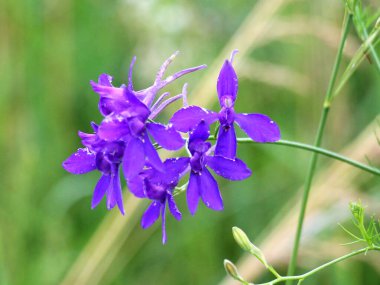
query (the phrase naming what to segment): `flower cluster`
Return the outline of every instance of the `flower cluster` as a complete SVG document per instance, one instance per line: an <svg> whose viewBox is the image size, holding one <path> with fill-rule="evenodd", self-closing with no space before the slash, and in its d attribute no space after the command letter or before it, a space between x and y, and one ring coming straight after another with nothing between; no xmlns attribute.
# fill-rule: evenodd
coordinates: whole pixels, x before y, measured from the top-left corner
<svg viewBox="0 0 380 285"><path fill-rule="evenodd" d="M92 88L99 96L99 110L104 118L99 124L91 123L93 134L79 132L83 146L63 162L64 169L73 174L81 174L96 170L101 171L101 176L95 187L92 202L92 208L96 207L105 196L107 209L111 209L117 205L123 216L124 212L120 175L120 166L130 192L138 198L148 199L152 202L143 215L141 223L143 228L149 227L161 217L162 221L162 242L166 242L165 220L167 207L176 220L181 220L181 215L173 197L174 191L183 177L189 173L189 180L181 187L186 189L188 206L191 214L195 215L200 198L208 208L215 210L223 210L223 201L216 181L209 169L218 175L230 180L243 180L251 175L251 171L242 160L236 157L237 144L234 126L235 121L246 134L257 142L273 142L280 139L279 127L268 117L261 114L244 114L235 113L234 106L237 97L238 80L232 64L234 50L230 60L225 61L220 72L217 84L217 91L221 108L219 112L210 111L197 106L187 106L187 85L185 84L181 93L171 97L169 93L158 94L164 87L183 75L205 68L203 65L183 70L163 79L165 71L177 54L173 54L161 67L152 86L138 91L133 89L132 74L135 58L131 62L127 85L116 87L112 85L112 77L106 74L99 75L98 82L91 82ZM154 120L170 104L181 99L184 107L177 111L166 125ZM162 161L157 151L158 146L174 152L186 146L189 156L172 158ZM220 123L216 145L210 143L210 125L217 121ZM187 139L180 133L188 133Z"/></svg>

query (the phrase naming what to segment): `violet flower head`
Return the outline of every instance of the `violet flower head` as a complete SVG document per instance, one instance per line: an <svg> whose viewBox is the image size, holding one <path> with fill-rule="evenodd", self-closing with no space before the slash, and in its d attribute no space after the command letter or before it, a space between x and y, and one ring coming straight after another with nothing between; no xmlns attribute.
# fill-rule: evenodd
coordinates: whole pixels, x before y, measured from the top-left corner
<svg viewBox="0 0 380 285"><path fill-rule="evenodd" d="M149 135L160 145L164 148L170 150L177 150L184 145L184 141L180 135L174 128L152 121L156 116L170 104L181 98L186 102L186 83L181 94L172 97L164 101L170 94L165 92L154 102L157 92L176 79L188 73L204 68L204 65L183 70L163 80L164 73L177 54L176 52L162 65L152 86L140 91L135 91L133 86L132 77L133 68L136 58L133 58L130 66L128 80L128 86L113 87L111 83L111 77L106 75L101 75L98 83L91 82L94 89L100 96L99 109L105 118L100 125L99 130L99 137L104 140L109 141L122 140L126 142L126 148L123 161L123 172L127 180L138 174L147 162L158 170L162 170L162 163L157 153L150 140Z"/></svg>
<svg viewBox="0 0 380 285"><path fill-rule="evenodd" d="M205 65L198 66L186 69L164 78L165 71L179 52L176 52L164 62L158 72L153 84L147 88L137 91L133 88L132 73L136 58L132 59L129 70L128 83L119 87L113 86L111 76L107 74L101 74L96 82L90 82L93 89L99 96L99 110L104 118L99 126L92 124L95 134L78 133L85 148L80 149L63 162L63 168L74 174L82 174L96 169L102 172L102 176L95 188L92 204L93 209L99 204L103 196L107 196L107 208L111 209L117 204L122 214L124 214L119 174L119 168L121 164L127 181L135 177L145 168L150 168L160 172L164 171L165 167L151 141L150 136L160 145L169 150L176 150L182 147L185 141L174 128L153 121L154 118L170 104L182 98L186 103L186 83L181 94L172 97L166 92L156 99L158 92L166 86L186 74L205 68Z"/></svg>
<svg viewBox="0 0 380 285"><path fill-rule="evenodd" d="M180 148L184 145L184 141L179 133L171 127L160 124L152 121L148 121L150 111L146 105L136 98L136 97L129 88L124 87L124 95L128 103L121 113L113 113L107 116L102 122L99 127L99 137L106 141L113 141L122 140L126 142L126 147L123 160L123 170L126 180L132 178L140 172L147 163L159 170L163 168L162 163L155 148L153 146L148 134L152 136L156 142L166 149L172 150L176 150Z"/></svg>
<svg viewBox="0 0 380 285"><path fill-rule="evenodd" d="M132 84L133 70L136 58L132 59L129 69L128 82L119 87L112 85L112 77L107 74L101 74L96 82L91 81L92 88L99 96L98 108L103 117L99 126L92 122L93 134L78 132L84 147L79 149L63 162L63 168L74 174L82 174L95 170L101 171L101 176L95 187L91 207L95 208L105 196L108 211L117 205L124 216L121 184L119 171L121 166L129 191L136 197L150 200L151 202L141 219L141 226L145 229L151 226L161 217L162 225L162 242L166 243L166 214L167 208L175 219L180 220L181 214L174 200L174 190L183 176L189 172L189 181L178 189L182 191L187 187L187 201L190 213L195 214L201 199L208 209L222 210L224 206L218 184L212 173L230 180L243 180L250 176L251 172L244 162L236 157L237 143L235 132L235 123L254 140L258 142L273 142L281 138L278 126L267 115L236 113L234 108L238 90L238 79L232 64L235 50L230 59L224 62L217 81L217 92L221 108L219 112L210 111L197 106L187 106L187 84L183 84L182 93L172 96L167 92L157 95L164 87L186 74L202 69L207 66L202 65L186 69L165 77L165 72L178 53L174 53L162 64L151 86L137 91ZM178 150L185 145L186 141L179 132L190 132L186 147L190 156L167 159L163 162L159 156L153 141L160 147L173 151ZM176 112L167 125L154 121L167 106L182 99L184 107ZM218 120L220 125L215 146L210 143L210 125Z"/></svg>
<svg viewBox="0 0 380 285"><path fill-rule="evenodd" d="M223 210L223 203L217 182L208 169L209 166L216 174L230 180L242 180L248 178L251 174L251 172L244 162L237 158L231 159L216 155L211 155L213 148L207 140L209 137L209 127L207 123L203 121L201 121L194 131L190 133L188 148L191 156L188 160L190 167L190 176L187 191L187 200L190 212L193 216L197 209L200 198L208 208L215 210Z"/></svg>
<svg viewBox="0 0 380 285"><path fill-rule="evenodd" d="M232 159L236 157L237 146L234 123L236 122L240 127L250 138L259 143L274 142L280 139L280 131L278 126L272 119L265 115L261 114L257 114L235 113L234 106L237 97L238 87L238 79L235 71L232 65L232 60L236 50L232 54L231 59L224 62L219 75L217 85L217 91L221 109L218 113L195 106L186 107L181 109L174 114L170 121L175 128L182 132L187 132L193 129L198 124L200 120L204 120L207 124L211 124L219 119L220 126L215 150L215 154Z"/></svg>
<svg viewBox="0 0 380 285"><path fill-rule="evenodd" d="M152 201L150 205L142 216L141 224L142 228L146 229L155 223L161 215L162 223L162 242L166 243L167 238L166 231L166 206L168 206L170 212L175 219L180 220L182 216L177 206L173 197L173 190L177 185L181 176L183 175L187 167L187 161L182 158L171 158L173 159L168 159L163 163L164 167L164 171L160 172L153 168L148 167L136 176L128 181L129 188L136 197L143 198L147 198Z"/></svg>
<svg viewBox="0 0 380 285"><path fill-rule="evenodd" d="M74 174L83 174L92 171L96 169L102 173L102 175L95 187L91 207L94 208L98 205L105 195L107 208L109 210L117 205L121 213L124 215L124 209L122 199L122 193L119 172L119 167L122 161L125 147L125 143L121 141L107 142L99 138L97 134L98 126L93 123L92 125L95 132L94 134L90 134L79 132L82 142L85 147L79 149L63 162L63 168L67 171Z"/></svg>

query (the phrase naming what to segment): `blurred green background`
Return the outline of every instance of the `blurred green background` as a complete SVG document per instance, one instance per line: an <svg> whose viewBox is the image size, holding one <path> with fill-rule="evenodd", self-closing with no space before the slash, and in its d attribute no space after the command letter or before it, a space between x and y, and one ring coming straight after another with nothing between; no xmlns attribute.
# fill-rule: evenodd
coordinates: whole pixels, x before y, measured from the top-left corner
<svg viewBox="0 0 380 285"><path fill-rule="evenodd" d="M189 103L197 104L207 97L216 110L216 73L233 47L243 51L236 56L240 87L236 111L267 113L280 125L284 139L312 143L339 39L344 5L340 0L305 1L265 0L258 1L178 0L121 0L117 1L83 0L5 0L0 3L0 215L0 284L164 284L236 284L225 278L223 259L239 260L242 253L232 239L231 226L240 226L259 245L276 235L279 240L292 240L296 225L291 222L286 231L278 231L288 220L288 214L298 210L295 203L306 173L310 153L275 145L241 145L238 156L245 160L253 171L252 177L242 182L227 182L219 179L225 204L224 212L212 212L202 205L194 218L188 213L184 194L177 199L183 214L182 222L167 218L168 244L162 246L158 224L147 230L139 228L139 217L146 204L136 206L137 210L126 207L127 216L122 219L116 209L108 213L103 203L94 210L90 209L92 191L99 175L94 173L78 176L69 175L61 167L62 161L80 146L77 130L90 131L89 122L102 120L97 109L98 95L92 91L89 82L102 73L113 74L116 85L125 82L131 57L138 56L134 74L135 87L139 90L150 85L161 63L176 50L182 51L170 68L168 74L184 68L205 63L209 68L184 77L166 89L173 94L180 93L183 83L189 82ZM336 224L349 219L347 204L351 199L360 199L369 206L370 212L380 214L379 179L368 174L336 174L330 160L322 158L319 165L320 172L326 171L337 176L343 195L336 197L332 194L339 186L326 183L320 197L330 197L330 201L320 205L307 225L299 263L301 272L353 249L339 245L351 241ZM376 142L375 131L380 132L375 123L366 129L380 112L380 75L366 59L335 102L329 119L324 146L338 152L357 139L359 146L347 149L347 155L366 162L366 157L375 165L380 165L379 148L368 147ZM303 283L308 284L380 284L380 255L375 253L334 266ZM275 259L278 243L267 242L265 253L274 257L268 259L282 272L286 271L290 246L281 246L281 254ZM351 29L343 63L344 67L361 42L355 31ZM261 271L252 279L256 283L270 280L271 276ZM365 2L369 9L380 10L379 3L375 0ZM165 122L180 104L176 104L161 119ZM363 151L357 155L354 148Z"/></svg>

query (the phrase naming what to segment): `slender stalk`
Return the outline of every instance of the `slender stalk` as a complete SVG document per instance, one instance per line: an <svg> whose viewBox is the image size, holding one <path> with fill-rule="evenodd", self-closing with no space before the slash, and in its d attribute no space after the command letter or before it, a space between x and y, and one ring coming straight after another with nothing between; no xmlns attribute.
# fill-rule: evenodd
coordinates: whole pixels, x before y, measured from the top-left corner
<svg viewBox="0 0 380 285"><path fill-rule="evenodd" d="M271 285L282 282L289 281L297 281L297 280L302 282L303 280L328 267L332 265L340 262L347 259L360 254L365 253L372 250L380 251L380 247L376 246L372 246L374 247L368 247L357 250L345 255L330 261L316 268L301 275L289 276L281 277L281 276L269 282L258 284L255 285ZM300 282L297 283L300 284Z"/></svg>
<svg viewBox="0 0 380 285"><path fill-rule="evenodd" d="M332 158L343 162L360 169L372 174L380 176L380 169L370 166L364 164L339 154L320 147L318 147L311 145L293 141L284 140L280 140L273 143L268 143L270 144L287 146L300 149L306 150ZM251 143L258 144L258 143L249 138L237 138L237 143ZM213 137L209 140L214 140L215 138Z"/></svg>
<svg viewBox="0 0 380 285"><path fill-rule="evenodd" d="M362 29L364 40L365 42L369 37L366 26L363 20L361 11L360 10L361 8L357 5L355 9L356 9L355 14L356 14L356 18L359 24L361 29ZM379 73L380 71L380 60L374 47L371 42L369 45L369 49L374 62Z"/></svg>
<svg viewBox="0 0 380 285"><path fill-rule="evenodd" d="M352 19L352 15L347 13L346 10L343 23L343 29L337 54L328 88L326 94L320 121L316 137L315 144L316 147L320 147L323 136L330 107L332 99L333 92L333 88L336 81L337 76L342 57L342 55L345 44ZM294 275L296 267L298 253L299 247L302 231L305 213L307 205L309 194L311 187L317 163L318 157L318 153L314 152L312 156L310 165L308 173L306 178L299 217L293 248L288 270L288 276ZM286 284L291 285L293 280L289 280Z"/></svg>

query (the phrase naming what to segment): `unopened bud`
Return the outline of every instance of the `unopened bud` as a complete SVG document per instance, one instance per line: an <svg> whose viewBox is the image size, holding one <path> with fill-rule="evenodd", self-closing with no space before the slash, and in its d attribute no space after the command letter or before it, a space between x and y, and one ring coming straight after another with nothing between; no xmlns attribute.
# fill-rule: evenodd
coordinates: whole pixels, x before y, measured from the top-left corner
<svg viewBox="0 0 380 285"><path fill-rule="evenodd" d="M240 275L235 265L230 261L226 259L224 261L224 267L228 275L229 275L236 280L246 283L246 282Z"/></svg>
<svg viewBox="0 0 380 285"><path fill-rule="evenodd" d="M267 267L268 267L265 257L261 250L252 243L247 236L244 231L237 227L233 227L232 230L234 238L238 245L244 250L250 253L256 257L259 261Z"/></svg>
<svg viewBox="0 0 380 285"><path fill-rule="evenodd" d="M377 29L379 29L380 27L380 17L379 17L376 22L375 27Z"/></svg>
<svg viewBox="0 0 380 285"><path fill-rule="evenodd" d="M233 227L232 230L234 239L241 248L246 251L250 251L252 247L252 244L247 236L244 231L237 227Z"/></svg>
<svg viewBox="0 0 380 285"><path fill-rule="evenodd" d="M355 219L359 222L363 221L364 219L364 208L361 203L360 201L358 202L352 202L349 204L351 212Z"/></svg>

